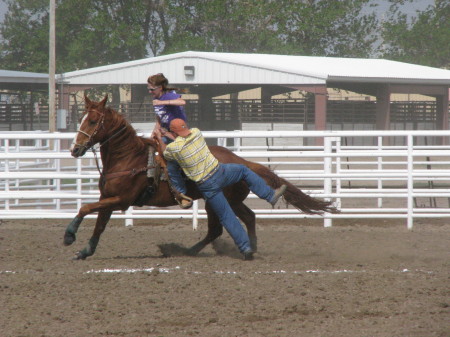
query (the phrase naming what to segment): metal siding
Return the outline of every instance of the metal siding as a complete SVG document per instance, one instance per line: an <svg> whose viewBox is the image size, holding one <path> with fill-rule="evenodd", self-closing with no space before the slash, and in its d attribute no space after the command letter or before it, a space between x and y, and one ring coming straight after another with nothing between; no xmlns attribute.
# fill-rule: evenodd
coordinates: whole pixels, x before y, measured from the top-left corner
<svg viewBox="0 0 450 337"><path fill-rule="evenodd" d="M172 83L185 84L324 84L327 79L339 79L347 81L402 81L410 83L425 82L429 84L441 84L450 83L450 70L440 69L380 59L363 59L277 55L197 52L184 52L170 55L145 59L62 74L64 80L72 84L145 84L148 76L155 73L162 72ZM184 75L184 65L193 65L195 69L195 76L193 80L188 80Z"/></svg>

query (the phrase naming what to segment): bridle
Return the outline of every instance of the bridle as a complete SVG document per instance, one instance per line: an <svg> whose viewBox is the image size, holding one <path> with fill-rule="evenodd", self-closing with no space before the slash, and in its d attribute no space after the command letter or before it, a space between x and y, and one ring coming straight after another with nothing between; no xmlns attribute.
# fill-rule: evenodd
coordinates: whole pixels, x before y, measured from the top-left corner
<svg viewBox="0 0 450 337"><path fill-rule="evenodd" d="M102 117L101 118L97 123L95 127L93 133L89 134L80 129L81 127L77 130L77 133L80 133L88 137L88 140L84 145L82 144L75 143L75 145L86 149L86 151L90 149L92 150L96 163L97 168L101 176L103 176L99 165L96 151L93 146L95 145L91 143L93 139L100 129L100 128L104 128L104 124L105 114L97 110L93 110ZM100 147L107 143L108 142L119 134L126 129L126 125L123 126L123 127L114 133L108 138L104 141L100 143Z"/></svg>
<svg viewBox="0 0 450 337"><path fill-rule="evenodd" d="M86 148L86 150L93 149L93 144L91 144L93 138L104 125L105 114L97 110L93 110L102 117L101 118L97 123L95 127L93 133L89 134L80 129L81 127L77 130L77 133L80 133L88 137L88 141L83 145L83 144L74 143L74 145L76 145L80 147ZM104 141L100 143L100 147L102 146L127 128L125 124L123 127L114 133L107 139Z"/></svg>
<svg viewBox="0 0 450 337"><path fill-rule="evenodd" d="M80 133L88 137L88 140L84 145L82 144L75 143L75 145L84 148L88 151L91 147L92 149L93 144L91 145L92 140L94 136L98 133L99 129L104 126L104 122L105 114L97 110L93 110L102 117L101 118L97 123L95 127L93 132L90 134L87 133L82 130L81 129L81 124L80 127L77 131L77 133Z"/></svg>

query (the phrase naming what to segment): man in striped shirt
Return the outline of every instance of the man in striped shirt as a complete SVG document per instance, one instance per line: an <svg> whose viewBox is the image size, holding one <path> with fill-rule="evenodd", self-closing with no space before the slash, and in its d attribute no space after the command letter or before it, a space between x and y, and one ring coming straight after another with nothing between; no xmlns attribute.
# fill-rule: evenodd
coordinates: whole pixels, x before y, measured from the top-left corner
<svg viewBox="0 0 450 337"><path fill-rule="evenodd" d="M227 164L219 163L209 150L207 145L199 129L195 128L189 129L183 119L174 119L170 124L170 131L176 138L172 143L165 145L161 140L161 135L156 135L162 146L166 160L178 163L185 173L187 177L196 183L205 200L218 216L220 222L228 232L246 260L253 260L253 254L249 241L248 235L237 218L224 195L222 189L241 180L245 181L251 191L259 197L274 205L286 190L286 184L274 191L264 180L244 165L238 164ZM185 195L186 191L184 182L174 181L169 170L169 176L174 187Z"/></svg>

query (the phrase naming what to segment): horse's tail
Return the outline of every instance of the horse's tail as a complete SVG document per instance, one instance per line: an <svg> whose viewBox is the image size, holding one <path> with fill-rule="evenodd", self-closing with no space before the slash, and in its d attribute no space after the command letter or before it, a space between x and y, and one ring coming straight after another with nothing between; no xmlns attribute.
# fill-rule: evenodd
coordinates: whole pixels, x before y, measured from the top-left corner
<svg viewBox="0 0 450 337"><path fill-rule="evenodd" d="M245 165L265 180L268 185L275 189L284 184L288 186L283 196L288 203L307 214L322 214L323 212L336 213L340 212L330 203L332 202L316 199L306 194L291 183L282 178L277 175L267 167L258 163L246 161Z"/></svg>

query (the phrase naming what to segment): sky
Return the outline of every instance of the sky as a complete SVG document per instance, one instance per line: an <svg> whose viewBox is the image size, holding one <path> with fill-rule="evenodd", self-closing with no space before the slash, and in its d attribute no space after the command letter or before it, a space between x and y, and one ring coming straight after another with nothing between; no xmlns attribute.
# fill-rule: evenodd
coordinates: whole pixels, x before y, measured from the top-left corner
<svg viewBox="0 0 450 337"><path fill-rule="evenodd" d="M407 13L411 17L416 15L418 11L422 11L426 9L430 5L434 5L434 0L415 0L412 2L407 2L401 7L403 12ZM377 10L378 18L382 19L385 13L388 12L391 3L387 0L372 0L371 3L378 5ZM373 10L372 8L368 7L368 10Z"/></svg>
<svg viewBox="0 0 450 337"><path fill-rule="evenodd" d="M0 0L0 22L3 22L3 19L5 14L7 10L7 6L3 0Z"/></svg>

